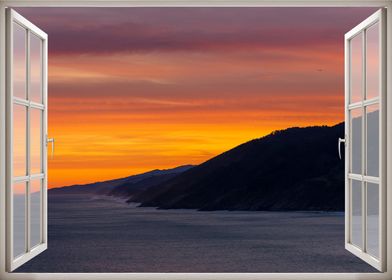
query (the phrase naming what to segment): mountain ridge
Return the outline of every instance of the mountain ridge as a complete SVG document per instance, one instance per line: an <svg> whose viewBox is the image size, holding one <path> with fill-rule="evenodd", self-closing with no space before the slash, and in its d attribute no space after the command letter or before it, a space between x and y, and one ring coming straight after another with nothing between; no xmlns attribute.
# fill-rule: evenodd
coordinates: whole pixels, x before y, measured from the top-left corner
<svg viewBox="0 0 392 280"><path fill-rule="evenodd" d="M161 176L169 174L175 174L180 173L188 169L193 167L193 165L183 165L172 168L166 169L156 169L142 173L129 176L117 179L114 179L85 184L78 184L56 188L48 189L53 194L98 194L105 195L109 194L116 188L128 183L135 183L146 179L155 176Z"/></svg>
<svg viewBox="0 0 392 280"><path fill-rule="evenodd" d="M309 210L343 211L344 207L344 163L337 158L336 139L344 134L344 123L333 126L316 126L301 128L297 127L276 131L266 136L246 142L207 161L159 185L150 188L138 195L130 198L129 202L141 202L141 206L157 207L161 209L176 209L180 208L204 210Z"/></svg>
<svg viewBox="0 0 392 280"><path fill-rule="evenodd" d="M221 210L254 210L277 211L305 210L320 211L344 211L344 161L339 160L337 156L336 145L337 138L344 135L344 122L333 126L294 127L282 130L275 131L265 136L241 144L212 158L197 166L185 165L170 169L161 170L157 169L123 178L83 185L75 185L55 189L51 189L51 193L58 194L99 194L125 198L129 202L139 202L141 207L156 207L160 209L196 209L204 211Z"/></svg>

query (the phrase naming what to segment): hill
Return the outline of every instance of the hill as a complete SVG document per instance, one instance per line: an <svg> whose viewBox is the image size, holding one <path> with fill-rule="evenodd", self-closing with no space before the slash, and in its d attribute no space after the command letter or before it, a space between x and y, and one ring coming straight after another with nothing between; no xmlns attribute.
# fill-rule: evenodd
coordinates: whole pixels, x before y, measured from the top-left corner
<svg viewBox="0 0 392 280"><path fill-rule="evenodd" d="M338 137L344 136L344 123L332 127L320 126L301 128L296 127L274 132L264 137L247 142L219 155L168 180L150 187L136 195L131 196L128 201L141 202L141 206L150 206L166 209L186 208L204 210L309 210L344 211L344 161L338 159L336 145Z"/></svg>
<svg viewBox="0 0 392 280"><path fill-rule="evenodd" d="M162 183L168 179L193 167L192 165L185 165L174 168L162 170L158 169L143 173L123 178L88 184L67 186L59 188L54 188L49 190L50 194L96 194L105 195L124 196L128 196L134 193L133 187L135 189L135 193L145 189L152 184Z"/></svg>

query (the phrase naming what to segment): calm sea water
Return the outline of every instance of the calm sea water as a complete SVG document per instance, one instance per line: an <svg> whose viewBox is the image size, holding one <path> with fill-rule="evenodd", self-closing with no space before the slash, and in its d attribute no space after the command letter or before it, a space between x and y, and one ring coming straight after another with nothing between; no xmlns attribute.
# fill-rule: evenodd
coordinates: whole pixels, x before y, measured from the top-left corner
<svg viewBox="0 0 392 280"><path fill-rule="evenodd" d="M203 212L192 210L157 210L153 208L139 208L111 198L68 195L49 195L49 249L20 268L17 272L375 272L375 270L348 252L344 248L344 217L342 213L276 212L263 212L227 211Z"/></svg>

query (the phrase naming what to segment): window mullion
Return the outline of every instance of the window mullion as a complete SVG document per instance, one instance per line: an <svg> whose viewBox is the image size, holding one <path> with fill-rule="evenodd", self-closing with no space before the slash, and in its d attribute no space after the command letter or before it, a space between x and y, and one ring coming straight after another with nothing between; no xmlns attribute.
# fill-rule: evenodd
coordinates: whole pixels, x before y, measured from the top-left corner
<svg viewBox="0 0 392 280"><path fill-rule="evenodd" d="M31 139L30 135L31 127L30 123L31 117L31 109L30 104L27 108L27 131L26 138L27 136L26 142L27 160L26 158L27 166L27 173L29 177L27 184L26 201L27 201L26 208L26 232L25 237L26 235L26 240L27 252L31 251L30 250L30 236L31 232L30 223L31 225L30 208L31 201L30 197L31 181L30 177L31 173L31 165L30 158L31 150L30 143ZM26 54L26 92L27 100L30 101L30 33L27 29L27 38L26 43L27 41Z"/></svg>
<svg viewBox="0 0 392 280"><path fill-rule="evenodd" d="M362 42L362 136L361 134L362 139L361 143L362 145L361 149L362 157L361 167L362 171L362 178L366 173L366 125L367 120L366 115L365 105L364 107L364 102L366 98L366 39L367 35L365 31L363 31ZM367 235L366 237L367 221L366 213L367 199L366 195L367 193L367 186L366 182L362 179L362 248L365 253L367 249Z"/></svg>

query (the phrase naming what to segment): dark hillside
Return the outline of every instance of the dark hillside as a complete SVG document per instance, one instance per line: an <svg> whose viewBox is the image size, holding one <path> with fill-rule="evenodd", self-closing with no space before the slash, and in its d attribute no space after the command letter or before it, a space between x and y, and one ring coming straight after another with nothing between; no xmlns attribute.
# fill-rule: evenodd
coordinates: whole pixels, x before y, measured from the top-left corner
<svg viewBox="0 0 392 280"><path fill-rule="evenodd" d="M238 146L163 183L158 184L135 196L131 197L130 201L142 202L141 206L155 206L163 209L180 208L191 208L203 210L330 210L344 211L344 161L339 159L337 153L337 139L344 135L344 124L342 123L331 127L325 126L317 127L291 128L273 133L260 139L256 139Z"/></svg>

